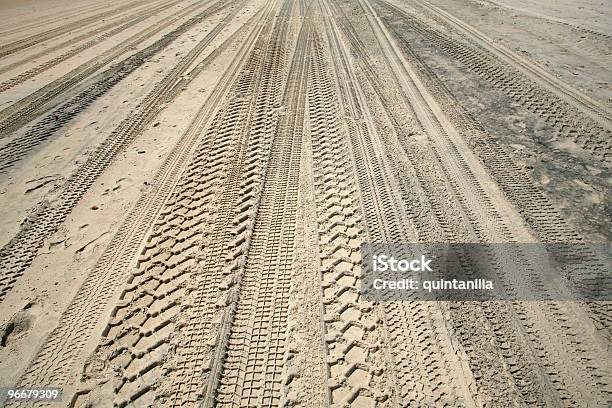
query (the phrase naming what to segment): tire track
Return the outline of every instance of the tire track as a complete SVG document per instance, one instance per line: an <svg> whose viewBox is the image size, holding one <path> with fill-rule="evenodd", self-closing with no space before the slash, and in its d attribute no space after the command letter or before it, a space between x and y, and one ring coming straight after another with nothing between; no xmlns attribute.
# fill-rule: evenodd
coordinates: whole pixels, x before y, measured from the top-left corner
<svg viewBox="0 0 612 408"><path fill-rule="evenodd" d="M612 40L612 36L608 34L576 24L571 23L567 22L560 18L556 18L552 16L544 16L536 12L532 14L528 10L524 9L515 9L518 11L525 13L525 15L541 19L547 20L564 25L591 35L600 37L602 39L608 40ZM491 0L484 0L488 3L493 7L501 9L505 9L511 12L516 11L513 8L498 2Z"/></svg>
<svg viewBox="0 0 612 408"><path fill-rule="evenodd" d="M205 301L203 290L215 291L219 283L200 288L201 295L196 298L190 294L203 279L218 279L213 274L199 276L200 263L206 260L202 252L206 242L217 243L216 237L210 234L210 226L217 209L229 217L231 208L218 208L217 201L221 196L219 192L227 190L225 183L237 181L231 177L232 168L240 163L238 156L243 142L238 135L245 135L245 124L253 107L253 100L249 103L244 96L256 91L259 81L256 68L262 63L261 47L269 29L263 22L268 21L272 10L270 6L261 14L255 30L244 44L236 59L242 64L236 80L230 83L229 97L214 118L200 142L172 197L158 219L139 260L139 264L122 296L103 335L103 340L91 361L108 361L118 375L113 391L116 407L135 403L150 404L155 400L169 407L177 397L199 391L190 387L191 382L201 383L201 379L188 377L184 382L173 381L187 368L176 365L164 355L177 347L174 338L180 333L189 334L186 322L181 321L182 310L188 305L190 299ZM197 361L186 360L189 364L201 362L199 354L194 352ZM86 367L86 375L95 377L96 373ZM211 292L208 298L211 302L215 293ZM203 312L204 303L197 310ZM204 343L194 342L202 348ZM193 335L201 335L194 330Z"/></svg>
<svg viewBox="0 0 612 408"><path fill-rule="evenodd" d="M320 35L315 31L313 38L313 54L309 73L308 110L312 139L313 165L319 234L322 308L327 371L328 406L367 406L376 404L383 406L392 405L394 369L389 351L384 347L386 336L382 326L383 317L378 307L359 296L360 276L360 247L367 235L360 206L357 176L354 170L349 141L338 120L340 112L335 91Z"/></svg>
<svg viewBox="0 0 612 408"><path fill-rule="evenodd" d="M449 242L570 242L555 255L586 251L586 244L489 134L470 116L387 20L381 20L373 10L378 1L338 2L334 1L268 0L244 27L245 37L231 37L198 63L200 56L247 2L236 2L223 20L148 94L136 113L125 120L66 184L58 202L48 203L24 229L16 248L18 267L28 266L18 257L36 253L36 246L54 231L99 174L128 143L230 43L239 46L228 69L157 174L155 184L139 200L21 379L23 384L65 384L73 407L89 407L104 399L114 406L241 406L419 407L610 406L609 342L600 327L611 320L609 305L554 302L545 292L537 302L479 302L369 301L361 291L362 243ZM492 246L479 258L461 254L459 267L474 274L481 268L496 273L505 290L516 296L542 285L521 249L507 254ZM513 281L517 269L525 269L526 283ZM73 386L76 366L83 367L79 384ZM13 261L2 251L0 268ZM45 226L43 221L53 216L56 224Z"/></svg>
<svg viewBox="0 0 612 408"><path fill-rule="evenodd" d="M517 207L523 218L542 242L555 243L571 243L577 259L594 259L589 265L592 271L601 271L605 275L599 266L597 257L587 246L583 237L567 223L545 194L532 183L528 174L518 166L497 141L486 133L485 129L468 113L464 110L448 88L441 82L410 48L408 43L399 38L403 51L415 63L419 76L427 88L433 91L439 104L485 167L509 200ZM588 308L597 324L603 326L607 332L600 332L609 339L612 326L612 311L609 305L594 303ZM585 298L589 298L589 291L596 291L596 288L583 288ZM557 254L564 257L568 254Z"/></svg>
<svg viewBox="0 0 612 408"><path fill-rule="evenodd" d="M470 404L470 396L465 393L467 380L459 377L458 361L453 356L452 346L440 311L426 302L412 302L408 305L390 301L383 304L381 308L386 324L388 347L392 350L396 365L394 403L401 406L432 406L442 402L451 406ZM378 140L367 108L366 99L361 90L360 81L356 78L347 53L349 47L340 45L339 34L331 26L328 34L334 44L331 48L337 55L332 55L332 60L338 62L336 78L344 78L339 84L345 107L349 133L363 203L364 217L370 242L378 243L411 242L416 240L412 225L414 217L394 192L402 190L393 173L382 165L385 156L390 157L390 153L385 151L385 142ZM338 15L342 11L336 10L329 15ZM422 390L416 394L415 389Z"/></svg>
<svg viewBox="0 0 612 408"><path fill-rule="evenodd" d="M120 13L140 5L146 4L146 1L140 0L122 6L109 11L107 11L90 16L77 21L60 26L7 44L0 47L0 58L1 58L37 44L51 39L61 35L99 21L103 19Z"/></svg>
<svg viewBox="0 0 612 408"><path fill-rule="evenodd" d="M77 46L70 48L70 50L39 65L22 72L16 76L0 83L0 92L3 92L30 79L55 66L73 57L103 41L141 22L154 15L180 3L182 0L174 0L145 10L145 12L140 12L117 20L76 37L72 37L68 40L23 59L14 63L5 65L0 68L0 74L9 71L22 65L32 60L35 60L48 54L84 40L88 40Z"/></svg>
<svg viewBox="0 0 612 408"><path fill-rule="evenodd" d="M179 62L145 97L138 109L120 123L116 129L101 143L89 157L68 179L59 192L54 202L43 202L31 217L22 226L19 232L0 251L0 269L3 273L0 277L0 300L2 300L30 264L46 238L53 234L92 184L103 171L125 147L129 145L132 141L159 112L165 104L171 102L182 89L175 86L179 79L210 42L212 38L223 27L218 26L210 33L187 54ZM212 6L215 11L228 4ZM189 24L194 24L200 21L196 16ZM209 14L210 9L201 15Z"/></svg>
<svg viewBox="0 0 612 408"><path fill-rule="evenodd" d="M172 406L181 406L196 400L200 391L204 406L216 405L222 371L240 292L240 286L253 236L253 230L261 203L261 194L268 169L273 140L279 125L279 110L287 73L287 49L286 38L292 2L286 1L281 4L274 19L268 23L270 31L260 39L262 47L260 65L261 76L258 80L257 87L251 95L249 111L240 138L242 142L236 155L239 160L228 169L228 183L220 200L220 210L214 218L212 240L220 243L211 248L198 275L198 285L193 294L195 307L189 308L184 316L187 320L186 336L180 340L175 362L178 368L172 381L183 385L171 397ZM204 276L216 273L215 282Z"/></svg>
<svg viewBox="0 0 612 408"><path fill-rule="evenodd" d="M74 365L116 291L126 277L125 271L129 269L145 236L149 233L151 221L157 218L161 209L167 202L171 192L175 189L189 158L193 155L195 146L211 119L220 102L226 95L230 84L240 63L239 53L213 92L201 108L185 133L168 157L156 175L151 185L151 189L142 196L131 211L104 253L62 316L57 326L41 347L21 379L19 384L65 384L67 378L75 369ZM253 17L212 52L198 65L200 71L211 64L229 45L234 43L252 29L255 18ZM83 389L79 394L86 394ZM191 74L194 78L198 74Z"/></svg>
<svg viewBox="0 0 612 408"><path fill-rule="evenodd" d="M593 120L598 121L600 125L608 129L612 128L612 117L607 109L580 92L572 88L533 63L499 44L496 43L484 34L471 26L438 7L426 1L418 1L416 2L439 20L452 27L464 35L473 43L486 50L501 60L511 65L533 81L543 87L548 91L555 94Z"/></svg>
<svg viewBox="0 0 612 408"><path fill-rule="evenodd" d="M24 126L36 118L64 101L67 93L75 91L80 83L117 58L137 45L169 27L210 3L219 5L219 1L210 0L203 3L197 3L177 12L157 25L148 27L135 34L115 47L106 51L97 57L75 68L69 72L6 108L0 111L0 138L8 136L14 131ZM158 40L157 45L168 44L179 35L197 22L197 17L192 17L186 22L181 24L179 29L175 29L165 34Z"/></svg>
<svg viewBox="0 0 612 408"><path fill-rule="evenodd" d="M543 306L544 312L525 310L519 301L512 305L514 310L493 305L486 305L483 309L484 315L475 308L455 307L454 319L458 319L461 338L473 360L472 367L479 367L474 373L479 382L495 378L482 372L483 367L494 367L495 362L482 360L482 358L501 354L510 368L511 377L517 386L522 399L530 404L542 403L557 404L559 400L549 391L545 391L546 387L557 390L562 400L572 399L571 395L580 395L580 389L585 386L597 393L606 387L600 383L605 376L600 372L587 379L567 370L562 357L546 355L546 351L540 345L547 334L562 335L568 340L563 344L554 344L547 350L563 349L567 352L575 353L587 363L581 367L582 376L589 376L597 358L597 350L588 344L589 340L581 341L579 336L573 336L572 331L582 325L573 318L573 329L562 319L572 315L576 311L546 310L547 306ZM478 239L491 240L491 233L479 223L476 214L470 212L471 205L467 205L460 193L456 198L464 207L475 234ZM479 332L486 337L497 337L503 345L497 351L493 349L486 353L478 355L482 344L475 347L474 339L480 337L474 335ZM583 383L584 385L574 387L573 384L566 389L560 385L565 382L558 380L560 372L567 378L572 378L574 384ZM493 383L487 392L495 399L499 398L503 386ZM477 321L483 321L492 331L489 335L476 327L470 327ZM558 324L555 328L545 327L551 316L555 317ZM524 362L534 361L535 357L544 359L539 369L533 370L536 364ZM501 233L508 234L508 239L513 240L512 233L502 228ZM512 404L512 390L508 390L509 403ZM554 383L547 382L546 375L552 376ZM452 183L454 191L460 191L456 183ZM435 211L437 217L443 215L444 211ZM437 199L435 195L428 200L434 203ZM445 178L449 179L457 176L446 174ZM479 210L479 214L486 214L488 210ZM387 89L379 84L375 89ZM438 156L434 162L444 162ZM538 326L540 330L534 330L533 326ZM426 186L428 182L423 182L421 186ZM449 224L448 219L442 225ZM593 401L600 397L593 396ZM541 385L545 389L538 390ZM518 321L523 327L517 326ZM498 368L495 373L501 373ZM405 152L410 155L408 148ZM539 377L538 381L532 380ZM492 267L497 268L494 263ZM515 357L521 355L520 359Z"/></svg>
<svg viewBox="0 0 612 408"><path fill-rule="evenodd" d="M304 116L306 70L308 66L309 41L311 25L305 20L300 31L282 103L284 111L279 120L278 130L274 138L267 171L244 269L238 281L239 293L226 345L216 354L225 356L218 384L211 384L208 388L217 390L216 406L239 407L253 406L262 407L275 407L281 405L283 385L291 380L284 370L287 356L286 328L287 324L291 273L295 261L294 248L298 181Z"/></svg>
<svg viewBox="0 0 612 408"><path fill-rule="evenodd" d="M291 281L289 305L289 320L287 326L287 343L286 362L282 386L281 406L298 406L307 404L311 406L326 406L328 391L327 385L324 381L327 367L323 329L321 322L322 304L319 271L319 246L318 242L314 188L314 177L312 169L312 150L308 101L306 99L305 103L303 139L298 195L297 216L294 251L296 258Z"/></svg>
<svg viewBox="0 0 612 408"><path fill-rule="evenodd" d="M401 18L394 23L385 17L386 23L398 37L402 37L401 30L415 31L425 38L434 46L464 64L466 68L477 74L510 97L529 111L539 116L559 134L570 139L587 151L595 158L608 164L612 157L612 132L578 111L565 101L540 86L520 71L505 63L501 63L494 55L483 49L476 48L435 30L419 20L387 2L377 1L378 8Z"/></svg>
<svg viewBox="0 0 612 408"><path fill-rule="evenodd" d="M30 127L24 134L17 137L0 148L0 174L7 171L22 159L33 149L48 139L52 137L62 128L97 99L106 93L155 55L163 50L182 34L198 22L203 20L222 10L224 8L212 6L196 16L151 45L115 64L93 78L93 83Z"/></svg>
<svg viewBox="0 0 612 408"><path fill-rule="evenodd" d="M41 18L34 18L23 21L11 22L14 24L6 24L7 30L0 32L0 36L6 36L21 31L25 31L29 30L33 27L37 27L39 28L46 24L59 22L63 20L69 20L79 16L85 14L97 11L106 7L106 5L93 5L89 5L83 6L79 9L78 7L73 7L73 11L67 12L64 10L48 14ZM56 16L61 14L61 17ZM15 27L13 28L7 28L9 27Z"/></svg>
<svg viewBox="0 0 612 408"><path fill-rule="evenodd" d="M505 323L512 320L522 323L523 327L518 326L518 331L524 339L523 344L518 350L525 348L532 350L528 353L534 356L542 356L544 352L540 346L543 338L547 338L546 333L557 332L552 336L563 336L566 340L565 344L557 344L558 348L550 346L549 350L565 350L566 353L575 354L581 361L585 361L585 365L577 365L568 371L561 356L545 356L540 371L540 376L544 375L544 371L554 380L553 384L549 383L548 387L557 391L563 400L574 398L578 401L582 398L580 389L586 388L590 389L592 393L591 397L594 404L600 404L602 386L607 380L601 380L607 376L602 373L593 374L594 361L598 361L601 351L606 349L605 345L592 344L592 339L574 335L572 331L588 330L588 323L585 327L580 319L576 319L574 315L577 311L565 310L564 314L556 310L547 310L548 306L544 305L541 310L530 311L523 308L519 301L512 305L514 309L506 311L510 314L510 319L504 317L498 313L491 316L495 326L501 327L502 331L496 330L496 335L505 333L505 338L516 338L517 328ZM524 366L522 374L520 371L512 373L526 402L537 401L543 398L551 398L555 401L554 396L547 397L532 387L526 386L524 378L529 378L528 371ZM479 236L487 242L495 242L500 240L493 238L486 230L481 230ZM506 231L511 241L516 238L514 226L511 231ZM558 381L559 375L572 380L568 384ZM519 355L519 352L506 353L506 360L512 361L508 357ZM549 320L556 322L554 330L546 326ZM534 325L539 327L541 331L533 330ZM530 361L528 355L521 361ZM522 259L521 255L517 253L517 259ZM476 219L473 214L469 219ZM509 363L516 366L516 361ZM510 264L516 261L510 259ZM492 313L490 308L486 313ZM486 213L482 209L479 213ZM532 347L528 345L531 340ZM550 366L555 366L551 371ZM545 379L542 384L547 384ZM513 273L511 268L508 272ZM465 335L466 339L471 336Z"/></svg>

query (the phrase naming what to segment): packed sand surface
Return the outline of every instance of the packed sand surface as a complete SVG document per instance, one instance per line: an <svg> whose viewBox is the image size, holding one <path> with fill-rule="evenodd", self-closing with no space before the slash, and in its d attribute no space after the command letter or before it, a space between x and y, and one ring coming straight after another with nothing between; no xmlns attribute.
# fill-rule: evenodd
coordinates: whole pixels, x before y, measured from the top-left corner
<svg viewBox="0 0 612 408"><path fill-rule="evenodd" d="M362 245L368 243L563 243L570 249L549 256L590 258L589 243L609 243L612 232L612 88L612 5L609 1L457 0L0 0L0 335L0 388L61 388L61 400L20 402L0 396L7 406L42 404L77 407L278 407L612 407L612 302L611 266L598 258L588 260L599 273L597 299L568 282L563 291L581 293L570 302L543 296L536 300L476 301L372 300L363 295ZM507 283L505 271L526 267L520 256L501 259L493 249L485 266Z"/></svg>
<svg viewBox="0 0 612 408"><path fill-rule="evenodd" d="M546 2L534 0L490 0L490 2L498 5L519 11L519 14L530 15L538 17L542 19L547 19L574 25L587 29L591 29L608 35L612 35L612 28L609 23L612 4L611 0L558 0Z"/></svg>

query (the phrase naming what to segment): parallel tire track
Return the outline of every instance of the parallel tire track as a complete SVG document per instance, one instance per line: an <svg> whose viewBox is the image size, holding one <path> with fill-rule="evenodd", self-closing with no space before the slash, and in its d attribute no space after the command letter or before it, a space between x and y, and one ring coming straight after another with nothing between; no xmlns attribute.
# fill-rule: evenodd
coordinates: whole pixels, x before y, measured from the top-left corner
<svg viewBox="0 0 612 408"><path fill-rule="evenodd" d="M129 28L166 9L178 4L182 0L175 0L146 10L123 18L75 37L71 37L70 39L55 46L48 48L41 52L9 65L5 65L0 68L0 73L6 72L23 64L31 60L34 60L54 51L64 48L72 44L86 39L87 41L77 46L70 48L70 50L45 62L44 63L20 73L16 76L0 83L0 92L3 92L34 77L35 76L63 62Z"/></svg>
<svg viewBox="0 0 612 408"><path fill-rule="evenodd" d="M360 247L367 237L359 200L359 192L348 141L338 122L338 109L336 95L324 54L320 37L315 33L313 40L313 55L309 74L308 105L308 115L311 127L315 183L321 264L321 290L323 306L323 320L326 350L328 401L331 406L350 406L389 405L393 388L392 381L394 369L384 346L385 337L380 310L373 303L360 298Z"/></svg>
<svg viewBox="0 0 612 408"><path fill-rule="evenodd" d="M476 121L412 49L404 29L416 30L451 51L468 49L495 65L497 54L455 40L409 15L385 15L385 0L263 0L220 1L194 6L174 32L209 17L222 19L171 70L59 190L57 200L43 203L14 239L0 251L0 300L7 294L49 235L53 234L97 177L161 110L210 65L222 60L229 66L155 176L154 184L141 196L20 379L20 384L64 386L72 408L91 407L101 401L116 407L261 407L326 406L335 408L438 407L606 406L612 404L608 362L612 306L608 303L557 302L545 291L535 301L464 301L370 300L362 290L362 245L419 242L485 243L548 242L566 243L553 256L592 255L584 241L490 134ZM481 269L494 273L509 296L545 289L520 246L508 253L493 244L478 256L458 255L458 268L474 279ZM5 149L30 149L91 103L84 92L59 107L44 126ZM124 60L124 64L101 72L87 91L95 97L144 62L149 48ZM205 57L201 57L232 20L249 7L256 7L250 20ZM575 101L543 99L540 88L531 87L534 105L575 109ZM593 270L606 267L595 258L585 263Z"/></svg>
<svg viewBox="0 0 612 408"><path fill-rule="evenodd" d="M461 381L457 376L448 339L444 333L440 312L426 302L413 302L408 305L403 302L385 302L381 308L384 315L389 347L393 348L396 365L396 394L393 399L403 406L428 406L443 401L448 405L466 404L459 387ZM340 55L332 57L333 61L341 61L337 68L339 83L346 111L345 116L349 117L348 129L358 177L368 235L370 242L384 243L411 242L416 238L410 234L413 216L393 192L400 189L393 175L383 166L385 153L379 151L382 147L373 128L367 124L372 123L364 96L349 59L345 54L334 29L330 27L331 49ZM421 393L414 392L415 388L421 388ZM335 9L336 17L342 11ZM415 356L428 356L421 359Z"/></svg>
<svg viewBox="0 0 612 408"><path fill-rule="evenodd" d="M589 115L596 120L603 126L609 129L612 127L612 118L609 111L592 100L529 61L493 41L484 34L440 8L435 6L430 3L423 1L421 5L443 22L457 29L473 42L488 50L492 53L496 55L502 60L509 62L533 80L559 96L577 109L582 110L584 114ZM612 40L608 35L607 39Z"/></svg>
<svg viewBox="0 0 612 408"><path fill-rule="evenodd" d="M0 174L8 170L37 146L53 136L63 127L96 100L105 94L129 75L140 67L152 57L166 48L179 36L194 25L217 12L222 8L217 6L213 6L194 17L146 48L134 54L115 64L93 78L93 83L61 105L29 128L26 132L0 147Z"/></svg>
<svg viewBox="0 0 612 408"><path fill-rule="evenodd" d="M462 63L470 70L477 74L505 93L529 111L541 117L558 133L574 141L597 159L607 163L612 159L612 132L578 111L564 100L558 97L531 80L520 71L500 61L493 55L487 51L467 44L434 29L400 9L386 2L377 1L376 4L399 19L393 23L386 20L390 28L401 38L402 30L413 31L418 33L428 40L436 47Z"/></svg>
<svg viewBox="0 0 612 408"><path fill-rule="evenodd" d="M512 367L510 371L515 382L519 387L521 393L526 401L532 401L529 403L535 403L538 401L543 401L550 397L554 400L554 396L547 395L542 394L534 385L546 384L546 380L540 382L536 381L531 383L525 380L527 378L536 378L543 375L538 373L529 371L533 371L534 364L525 364L526 361L533 360L533 356L528 356L534 352L526 352L521 350L528 350L529 348L526 342L527 338L535 344L538 354L540 349L539 345L541 340L537 335L533 336L534 331L529 329L530 333L526 333L519 330L520 336L515 335L517 329L512 325L508 325L507 322L514 320L517 322L524 321L527 325L534 323L527 323L527 317L520 305L515 305L517 309L516 312L502 308L496 308L486 307L484 310L486 311L485 316L492 324L495 329L495 337L500 336L507 345L502 349L502 353L510 366ZM465 333L464 340L471 342L474 336L473 335L474 331L466 328L471 325L471 321L477 321L477 315L473 315L471 320L469 318L465 319L465 312L469 311L469 309L460 307L455 309L456 311L460 312L461 319L464 323L462 329L466 329ZM579 339L574 337L570 342L563 345L558 344L559 347L573 347L574 344L581 343L577 348L578 355L581 355L583 359L588 356L587 352L592 353L594 352L590 345L585 348L586 345L589 341L584 342ZM478 235L479 239L489 239L490 233L473 223L473 227ZM598 378L602 378L599 373L590 378L590 386L597 388L594 384L599 382ZM484 355L476 349L471 349L472 358ZM574 377L573 373L568 372L561 366L557 365L555 369L561 369L561 371L565 371L564 374L570 377ZM470 214L468 209L468 218L471 223L478 220L475 214ZM376 90L387 89L384 85L380 84L373 85ZM434 194L429 201L431 204L435 204L438 199ZM500 391L498 383L497 387L493 384L495 388L490 389L491 395L494 395L495 391L494 390ZM451 181L454 174L447 174L443 177ZM563 324L561 320L556 320L560 323L557 329L566 327L566 324ZM428 181L424 181L420 184L424 187L432 184ZM490 378L489 376L478 373L478 378ZM420 155L419 163L419 167L423 166L423 157ZM553 370L547 369L548 373L552 376L557 374ZM560 390L561 394L564 398L568 398L568 394ZM495 350L491 350L487 355L492 356L496 354ZM367 57L360 56L359 61L367 61ZM450 225L449 220L445 220L441 225ZM455 191L459 191L455 183L451 183ZM484 364L475 364L475 366L483 367L488 365L486 363ZM467 209L471 207L463 202L462 206ZM540 325L540 328L544 334L547 330ZM437 216L444 214L444 212L436 211ZM481 315L483 314L474 309L470 314L476 312ZM461 194L456 198L462 203ZM515 359L514 357L522 354L521 359ZM407 148L406 153L410 156L410 148ZM537 319L537 315L532 315L528 317ZM541 366L546 367L550 366L546 362ZM398 131L400 134L402 131L401 127L397 127ZM556 357L555 363L559 364L560 360ZM501 231L505 234L510 232L509 230ZM587 363L586 367L592 367L591 363ZM556 381L555 386L557 387L561 384ZM571 330L567 329L566 334L570 334ZM573 387L573 392L577 392L577 388ZM512 315L516 313L517 315L513 319ZM440 162L439 158L434 161L436 162ZM416 162L416 158L412 161ZM462 162L460 158L458 162ZM539 320L540 324L543 320ZM500 372L500 369L495 372ZM485 212L479 211L484 214ZM431 227L425 227L429 229ZM442 240L448 240L448 238ZM487 335L485 332L483 335ZM435 181L436 177L433 178ZM594 354L589 354L593 356ZM550 385L548 387L552 388ZM445 194L440 195L444 196Z"/></svg>
<svg viewBox="0 0 612 408"><path fill-rule="evenodd" d="M280 405L282 397L282 386L291 379L283 373L287 355L286 332L291 274L294 263L294 248L297 193L305 96L305 84L310 32L310 25L305 21L299 35L282 103L285 110L280 118L277 133L274 137L265 181L243 274L239 281L240 291L227 343L217 398L217 406L234 407L275 407Z"/></svg>
<svg viewBox="0 0 612 408"><path fill-rule="evenodd" d="M99 21L103 19L120 13L136 6L146 4L147 2L143 0L139 0L122 6L112 10L99 13L43 32L10 43L2 46L0 46L0 58L4 57L29 47L33 45L53 38L71 31Z"/></svg>
<svg viewBox="0 0 612 408"><path fill-rule="evenodd" d="M459 103L449 90L411 49L409 43L400 38L402 49L410 58L418 68L418 73L427 87L436 93L436 97L446 113L495 180L508 199L513 203L526 221L542 242L555 243L572 243L573 251L582 259L594 259L590 264L591 271L601 271L597 258L588 247L583 238L566 222L547 196L533 184L523 169L518 166L498 142L488 134L482 126L467 112L461 108ZM612 331L612 310L609 305L595 303L587 306L594 320L605 328L604 336L610 338ZM585 288L582 294L588 299L597 288ZM568 256L564 253L559 255Z"/></svg>
<svg viewBox="0 0 612 408"><path fill-rule="evenodd" d="M0 111L0 138L8 136L14 131L24 126L31 121L64 101L61 97L73 90L83 81L138 44L148 39L202 8L208 3L212 4L213 0L201 3L196 3L177 12L160 23L154 26L150 26L131 36L120 44L104 52L95 58L75 68L61 77L46 85L29 95ZM165 34L158 40L157 44L168 44L180 34L199 21L198 17L191 17L177 29L171 31ZM220 2L218 1L212 5L219 7Z"/></svg>
<svg viewBox="0 0 612 408"><path fill-rule="evenodd" d="M244 138L237 157L238 162L230 168L227 193L221 198L221 211L215 223L214 235L221 238L218 249L203 265L203 273L217 269L219 281L211 287L208 279L199 283L195 291L196 306L184 316L194 323L188 324L189 336L181 345L177 357L178 366L177 377L190 381L187 386L179 388L172 398L173 406L180 406L198 397L198 388L203 387L202 397L204 406L213 406L217 400L224 362L228 353L229 341L234 321L243 276L253 237L253 231L259 211L264 184L269 168L271 151L279 123L279 111L287 73L287 28L289 24L288 16L292 2L283 2L273 20L268 23L270 31L261 39L263 48L260 68L261 76L251 97ZM198 293L205 293L207 297L212 295L213 305L200 302ZM187 358L198 353L202 363L195 364ZM205 311L206 315L200 316L198 309ZM209 347L203 348L201 342L207 342ZM204 320L211 318L212 324Z"/></svg>
<svg viewBox="0 0 612 408"><path fill-rule="evenodd" d="M51 203L45 202L22 226L19 232L0 251L0 269L3 273L0 277L0 301L4 298L8 292L31 263L45 239L54 233L72 209L102 172L115 158L145 127L159 112L165 104L178 95L182 88L175 87L176 83L194 61L203 51L212 39L210 35L206 37L181 59L178 63L146 96L135 112L122 121L118 126L95 150L89 157L68 179L61 189L57 198ZM202 18L195 18L189 21L193 24L199 22ZM215 11L222 5L215 5Z"/></svg>
<svg viewBox="0 0 612 408"><path fill-rule="evenodd" d="M240 61L234 60L227 73L200 110L184 134L157 173L151 185L151 189L140 198L91 272L62 316L57 326L45 341L21 379L19 384L62 384L74 368L74 362L101 317L103 311L124 279L137 254L138 247L149 230L151 221L157 217L162 207L167 201L194 150L195 146L209 122L220 101L227 93L229 82ZM252 29L252 19L201 62L201 70L214 61L221 51L241 37L246 29Z"/></svg>
<svg viewBox="0 0 612 408"><path fill-rule="evenodd" d="M159 399L166 406L183 401L199 391L194 385L203 383L197 377L183 376L182 372L189 374L203 362L199 351L207 342L193 342L199 348L186 355L194 357L184 361L190 366L177 365L171 360L164 355L178 346L172 337L173 330L190 336L189 327L180 318L181 312L187 305L195 284L205 279L213 281L202 289L213 291L218 287L218 270L202 276L197 273L204 258L200 253L208 238L207 230L210 226L222 190L232 167L240 163L237 157L241 145L239 135L243 134L251 103L247 103L244 96L254 91L258 81L255 68L261 63L260 49L261 43L256 44L254 39L266 33L261 31L269 15L269 11L260 15L257 28L243 44L242 49L235 57L242 67L239 73L234 69L231 77L238 73L236 80L226 84L230 87L228 98L208 127L169 201L158 218L143 250L136 270L132 275L103 335L103 339L93 359L102 358L119 374L114 389L116 406L124 406L137 403L150 404ZM197 301L213 300L214 292L208 294L200 292ZM198 318L205 318L202 307L209 306L205 302L196 310ZM218 244L219 237L211 236L211 244ZM230 206L221 212L229 215ZM193 336L202 336L195 329ZM87 366L85 375L91 375ZM146 334L142 331L146 325ZM178 377L181 381L173 381Z"/></svg>

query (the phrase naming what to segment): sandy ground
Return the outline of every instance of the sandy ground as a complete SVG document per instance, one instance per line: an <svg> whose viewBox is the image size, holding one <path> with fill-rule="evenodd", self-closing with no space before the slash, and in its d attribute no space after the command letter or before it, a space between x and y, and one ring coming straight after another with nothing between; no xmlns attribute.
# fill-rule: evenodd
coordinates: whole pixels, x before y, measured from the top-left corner
<svg viewBox="0 0 612 408"><path fill-rule="evenodd" d="M573 25L597 31L608 35L612 35L612 29L609 22L612 4L609 0L563 1L556 1L553 3L546 3L530 0L517 0L507 1L504 0L500 1L490 1L492 3L518 11L523 14Z"/></svg>
<svg viewBox="0 0 612 408"><path fill-rule="evenodd" d="M372 301L363 294L362 243L422 243L567 243L575 255L589 256L589 243L609 243L611 234L612 78L612 3L605 1L557 1L551 5L529 0L291 0L25 1L1 0L0 45L0 387L59 387L63 397L53 405L79 407L132 406L320 406L381 407L494 406L606 407L612 404L609 297L594 303L584 291L576 301L492 302ZM523 267L520 256L508 259L496 251L487 265L501 276ZM610 264L600 259L588 265L606 276L600 285L608 296Z"/></svg>

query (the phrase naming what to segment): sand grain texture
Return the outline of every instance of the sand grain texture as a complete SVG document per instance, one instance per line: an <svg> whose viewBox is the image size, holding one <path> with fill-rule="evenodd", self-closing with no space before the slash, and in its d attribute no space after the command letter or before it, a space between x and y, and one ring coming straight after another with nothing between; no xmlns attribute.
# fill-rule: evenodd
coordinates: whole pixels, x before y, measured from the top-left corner
<svg viewBox="0 0 612 408"><path fill-rule="evenodd" d="M361 245L367 242L570 243L577 253L586 253L588 242L610 242L612 131L610 72L612 9L602 1L556 2L553 8L529 0L290 0L22 1L0 0L0 217L0 387L57 386L64 390L59 406L82 407L218 406L223 407L508 407L512 406L605 407L612 405L610 337L612 311L609 302L501 301L476 302L370 301L362 293ZM521 266L521 257L497 259L493 253L489 266L502 275Z"/></svg>

